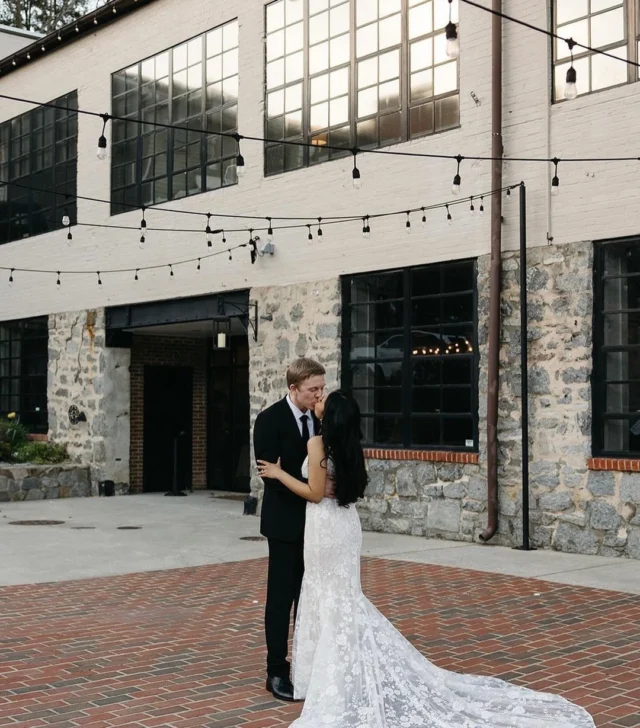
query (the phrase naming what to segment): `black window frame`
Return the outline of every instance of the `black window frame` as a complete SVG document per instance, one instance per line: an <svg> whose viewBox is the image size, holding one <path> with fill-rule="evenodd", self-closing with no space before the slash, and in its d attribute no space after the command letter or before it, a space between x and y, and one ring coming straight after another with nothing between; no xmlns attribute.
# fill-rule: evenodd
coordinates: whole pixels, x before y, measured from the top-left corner
<svg viewBox="0 0 640 728"><path fill-rule="evenodd" d="M619 310L624 313L637 312L640 318L640 308L611 309L605 312L605 281L609 280L634 277L640 280L640 264L637 273L621 275L605 274L605 258L607 250L615 246L626 247L636 245L640 249L640 237L635 237L594 242L593 287L594 291L593 312L593 351L592 358L593 368L591 382L592 406L592 456L597 457L604 457L634 459L640 457L640 446L635 450L625 450L607 449L605 445L605 425L607 420L636 420L640 423L640 412L607 411L607 387L613 385L623 385L640 380L640 368L637 378L625 378L607 379L607 354L622 352L637 352L640 358L640 344L605 344L605 335L606 315L620 315Z"/></svg>
<svg viewBox="0 0 640 728"><path fill-rule="evenodd" d="M268 62L268 8L280 0L273 0L264 5L264 76L263 80L264 130L266 138L313 143L313 138L326 137L324 144L345 148L347 151L323 150L322 144L312 147L301 147L296 145L264 142L264 176L269 177L347 156L354 147L375 149L435 136L461 127L460 101L461 97L459 60L451 59L444 63L436 62L434 51L429 69L434 69L449 62L456 62L457 88L453 91L416 100L411 98L411 47L415 43L444 34L444 26L413 38L409 38L409 11L415 9L409 6L409 0L401 0L401 38L399 44L361 56L357 56L356 41L358 29L356 17L356 0L348 0L350 7L350 62L334 66L330 63L326 70L312 74L309 67L310 36L309 27L309 0L300 0L303 4L303 56L301 134L287 135L284 111L282 136L275 134L268 112L268 95L296 84L298 80L269 88L267 84ZM379 108L375 114L358 118L358 64L384 55L397 49L400 56L400 106L386 110ZM313 78L344 68L348 68L349 118L345 123L335 127L330 124L325 131L311 130L311 83ZM432 130L420 133L411 134L412 112L416 112L416 120L427 106L432 107ZM400 133L398 137L381 140L380 119L388 120L396 113L400 115ZM358 126L372 120L376 122L377 141L369 142L358 134ZM444 106L452 101L457 108L456 123L438 125L437 118L445 113ZM271 157L279 158L279 149L282 153L282 169L271 169ZM348 127L348 140L344 132Z"/></svg>
<svg viewBox="0 0 640 728"><path fill-rule="evenodd" d="M110 176L111 216L136 209L209 192L237 184L236 162L238 151L237 143L233 138L150 126L138 122L112 120ZM238 131L238 101L237 86L240 70L215 82L208 78L207 62L219 56L221 64L226 50L207 56L209 37L218 32L223 36L225 27L234 24L239 32L239 19L234 17L111 74L111 104L114 115L170 124L181 124L193 128L232 134ZM200 85L192 90L187 79L185 92L174 95L174 75L185 71L188 80L189 68L198 64L202 65ZM174 69L174 53L182 47L188 48L197 41L201 43L201 60L192 64L187 57L185 68ZM158 81L156 61L167 55L167 78L166 97L158 95ZM185 176L184 194L175 194L173 177L178 174ZM219 164L219 184L209 184L208 170ZM220 103L209 103L209 90L220 84ZM154 63L154 78L144 83L143 67ZM185 167L175 171L175 154L184 151ZM200 175L200 186L190 192L189 174ZM155 158L165 156L164 174L156 174ZM193 93L201 93L200 108L190 112ZM166 195L155 195L156 183L165 180ZM154 172L143 179L145 159L154 166ZM233 92L233 78L236 84L235 96L226 97L226 80ZM227 52L235 50L239 65L239 44L238 40ZM135 91L135 101L129 113L129 94ZM200 159L194 163L189 160L196 148ZM116 113L122 101L125 105L125 114ZM234 111L235 123L231 124L229 111ZM166 120L159 108L166 104ZM179 114L179 103L187 114ZM135 80L127 80L133 78L132 69L137 69ZM122 146L124 151L121 158L119 150ZM150 152L147 143L154 146ZM229 172L229 182L224 181Z"/></svg>
<svg viewBox="0 0 640 728"><path fill-rule="evenodd" d="M478 397L479 375L477 259L462 259L453 261L345 275L341 279L342 301L341 360L341 386L352 393L362 389L381 390L377 385L360 388L353 386L352 365L375 364L378 356L351 358L351 337L368 332L358 330L352 333L351 315L353 306L372 304L353 304L351 300L351 285L357 279L392 274L403 274L403 295L399 298L384 301L403 301L402 326L372 328L373 337L377 333L403 336L402 363L402 411L400 415L402 432L402 442L365 441L365 447L404 450L465 452L477 453L479 446L479 420ZM464 358L470 361L470 412L431 413L415 413L412 408L412 402L415 391L424 387L416 386L413 381L413 357L418 355L418 360L439 361L444 359L443 355L421 357L417 353L410 335L412 330L423 328L438 328L442 337L447 326L471 326L473 341L470 353L456 354L456 360ZM432 299L440 301L445 297L461 295L472 294L472 321L449 324L440 323L432 326L412 325L412 303ZM426 294L422 291L414 296L412 280L414 273L426 270L437 271L442 285L444 272L462 264L470 264L473 283L473 288L446 293ZM447 419L459 418L464 415L472 419L472 445L452 445L443 443L443 422ZM412 437L412 418L438 419L440 436L439 442L430 444L415 444ZM386 413L374 413L374 418L391 416ZM466 387L466 383L449 385L457 389ZM447 387L440 378L439 390Z"/></svg>
<svg viewBox="0 0 640 728"><path fill-rule="evenodd" d="M31 318L0 322L0 416L5 416L14 411L20 416L20 421L36 434L46 434L48 430L48 398L47 393L48 371L48 316L40 316Z"/></svg>
<svg viewBox="0 0 640 728"><path fill-rule="evenodd" d="M64 227L62 219L66 211L73 223L77 220L77 140L78 132L77 91L73 90L48 103L75 110L56 109L49 106L40 106L0 124L0 180L9 184L0 185L0 245L58 230Z"/></svg>

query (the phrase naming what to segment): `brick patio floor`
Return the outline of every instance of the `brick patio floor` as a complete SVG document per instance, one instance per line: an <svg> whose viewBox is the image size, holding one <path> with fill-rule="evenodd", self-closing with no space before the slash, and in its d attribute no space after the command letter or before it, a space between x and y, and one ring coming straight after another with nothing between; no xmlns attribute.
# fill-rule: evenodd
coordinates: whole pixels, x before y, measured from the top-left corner
<svg viewBox="0 0 640 728"><path fill-rule="evenodd" d="M87 726L259 728L288 725L298 714L301 706L279 703L264 691L262 613L267 562L253 561L88 580L0 589L0 726L19 726L23 728ZM363 569L364 589L374 602L419 649L440 667L499 676L537 689L561 693L590 710L600 728L640 726L640 596L565 586L553 583L408 562L367 559Z"/></svg>

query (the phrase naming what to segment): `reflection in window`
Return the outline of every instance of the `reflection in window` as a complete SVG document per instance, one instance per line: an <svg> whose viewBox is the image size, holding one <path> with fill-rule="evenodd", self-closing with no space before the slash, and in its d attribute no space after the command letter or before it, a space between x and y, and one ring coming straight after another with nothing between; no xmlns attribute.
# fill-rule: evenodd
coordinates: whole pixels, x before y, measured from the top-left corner
<svg viewBox="0 0 640 728"><path fill-rule="evenodd" d="M73 92L50 102L62 108L40 107L0 124L0 182L13 182L17 184L0 186L0 244L62 228L62 218L66 211L72 222L76 223L77 137L77 93Z"/></svg>
<svg viewBox="0 0 640 728"><path fill-rule="evenodd" d="M597 250L596 263L596 301L593 393L594 413L594 449L599 454L640 455L640 247L637 240L630 242L601 244Z"/></svg>
<svg viewBox="0 0 640 728"><path fill-rule="evenodd" d="M579 43L604 50L622 59L628 59L628 3L635 0L561 0L554 2L555 32L563 38L572 38ZM629 81L627 64L600 54L593 54L574 47L574 66L577 76L577 88L578 96L605 88L623 84ZM564 89L567 71L571 65L569 48L566 42L556 39L554 43L554 99L557 101L565 98Z"/></svg>
<svg viewBox="0 0 640 728"><path fill-rule="evenodd" d="M327 150L326 146L353 147L376 147L452 128L459 124L458 64L446 56L445 26L449 19L449 2L445 0L277 0L266 6L266 138L266 174L274 174L343 155L341 151ZM278 140L311 142L313 149L278 144ZM458 2L454 0L451 6L453 22L458 22Z"/></svg>
<svg viewBox="0 0 640 728"><path fill-rule="evenodd" d="M0 415L5 416L12 411L20 415L20 421L36 433L47 433L47 427L48 317L44 317L4 322L0 323Z"/></svg>
<svg viewBox="0 0 640 728"><path fill-rule="evenodd" d="M113 110L114 115L166 124L176 124L219 132L233 133L237 131L238 65L238 22L234 20L213 30L115 74L112 78ZM236 183L236 143L232 139L138 124L133 121L113 121L112 177L112 213L123 212L132 206L151 205Z"/></svg>
<svg viewBox="0 0 640 728"><path fill-rule="evenodd" d="M346 277L343 284L345 337L344 341L343 386L353 391L362 411L366 444L408 447L473 449L477 443L477 361L474 343L476 339L475 265L472 260L387 272Z"/></svg>

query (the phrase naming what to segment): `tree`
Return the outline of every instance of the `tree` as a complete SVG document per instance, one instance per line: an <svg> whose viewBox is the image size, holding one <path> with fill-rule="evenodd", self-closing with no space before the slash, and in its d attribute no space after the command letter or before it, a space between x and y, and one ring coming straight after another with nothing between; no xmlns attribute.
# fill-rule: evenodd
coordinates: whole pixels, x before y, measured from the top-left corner
<svg viewBox="0 0 640 728"><path fill-rule="evenodd" d="M86 13L93 10L109 0L0 0L0 23L22 29L46 34L76 20Z"/></svg>

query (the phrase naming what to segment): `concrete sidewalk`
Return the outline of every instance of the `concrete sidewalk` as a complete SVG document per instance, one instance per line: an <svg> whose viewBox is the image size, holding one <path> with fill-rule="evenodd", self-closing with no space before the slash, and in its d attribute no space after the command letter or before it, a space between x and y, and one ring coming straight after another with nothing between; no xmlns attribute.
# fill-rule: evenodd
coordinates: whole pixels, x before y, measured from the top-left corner
<svg viewBox="0 0 640 728"><path fill-rule="evenodd" d="M259 520L242 514L242 502L215 497L209 492L198 492L183 498L168 498L161 495L142 495L110 498L70 499L13 503L3 503L0 508L0 586L54 582L216 564L260 558L267 555L266 541L242 540L259 536ZM463 568L498 574L527 577L564 584L612 590L640 595L640 561L566 554L552 551L523 552L499 546L471 544L406 536L366 532L363 554L384 559ZM62 520L61 525L41 526L11 526L12 520Z"/></svg>

